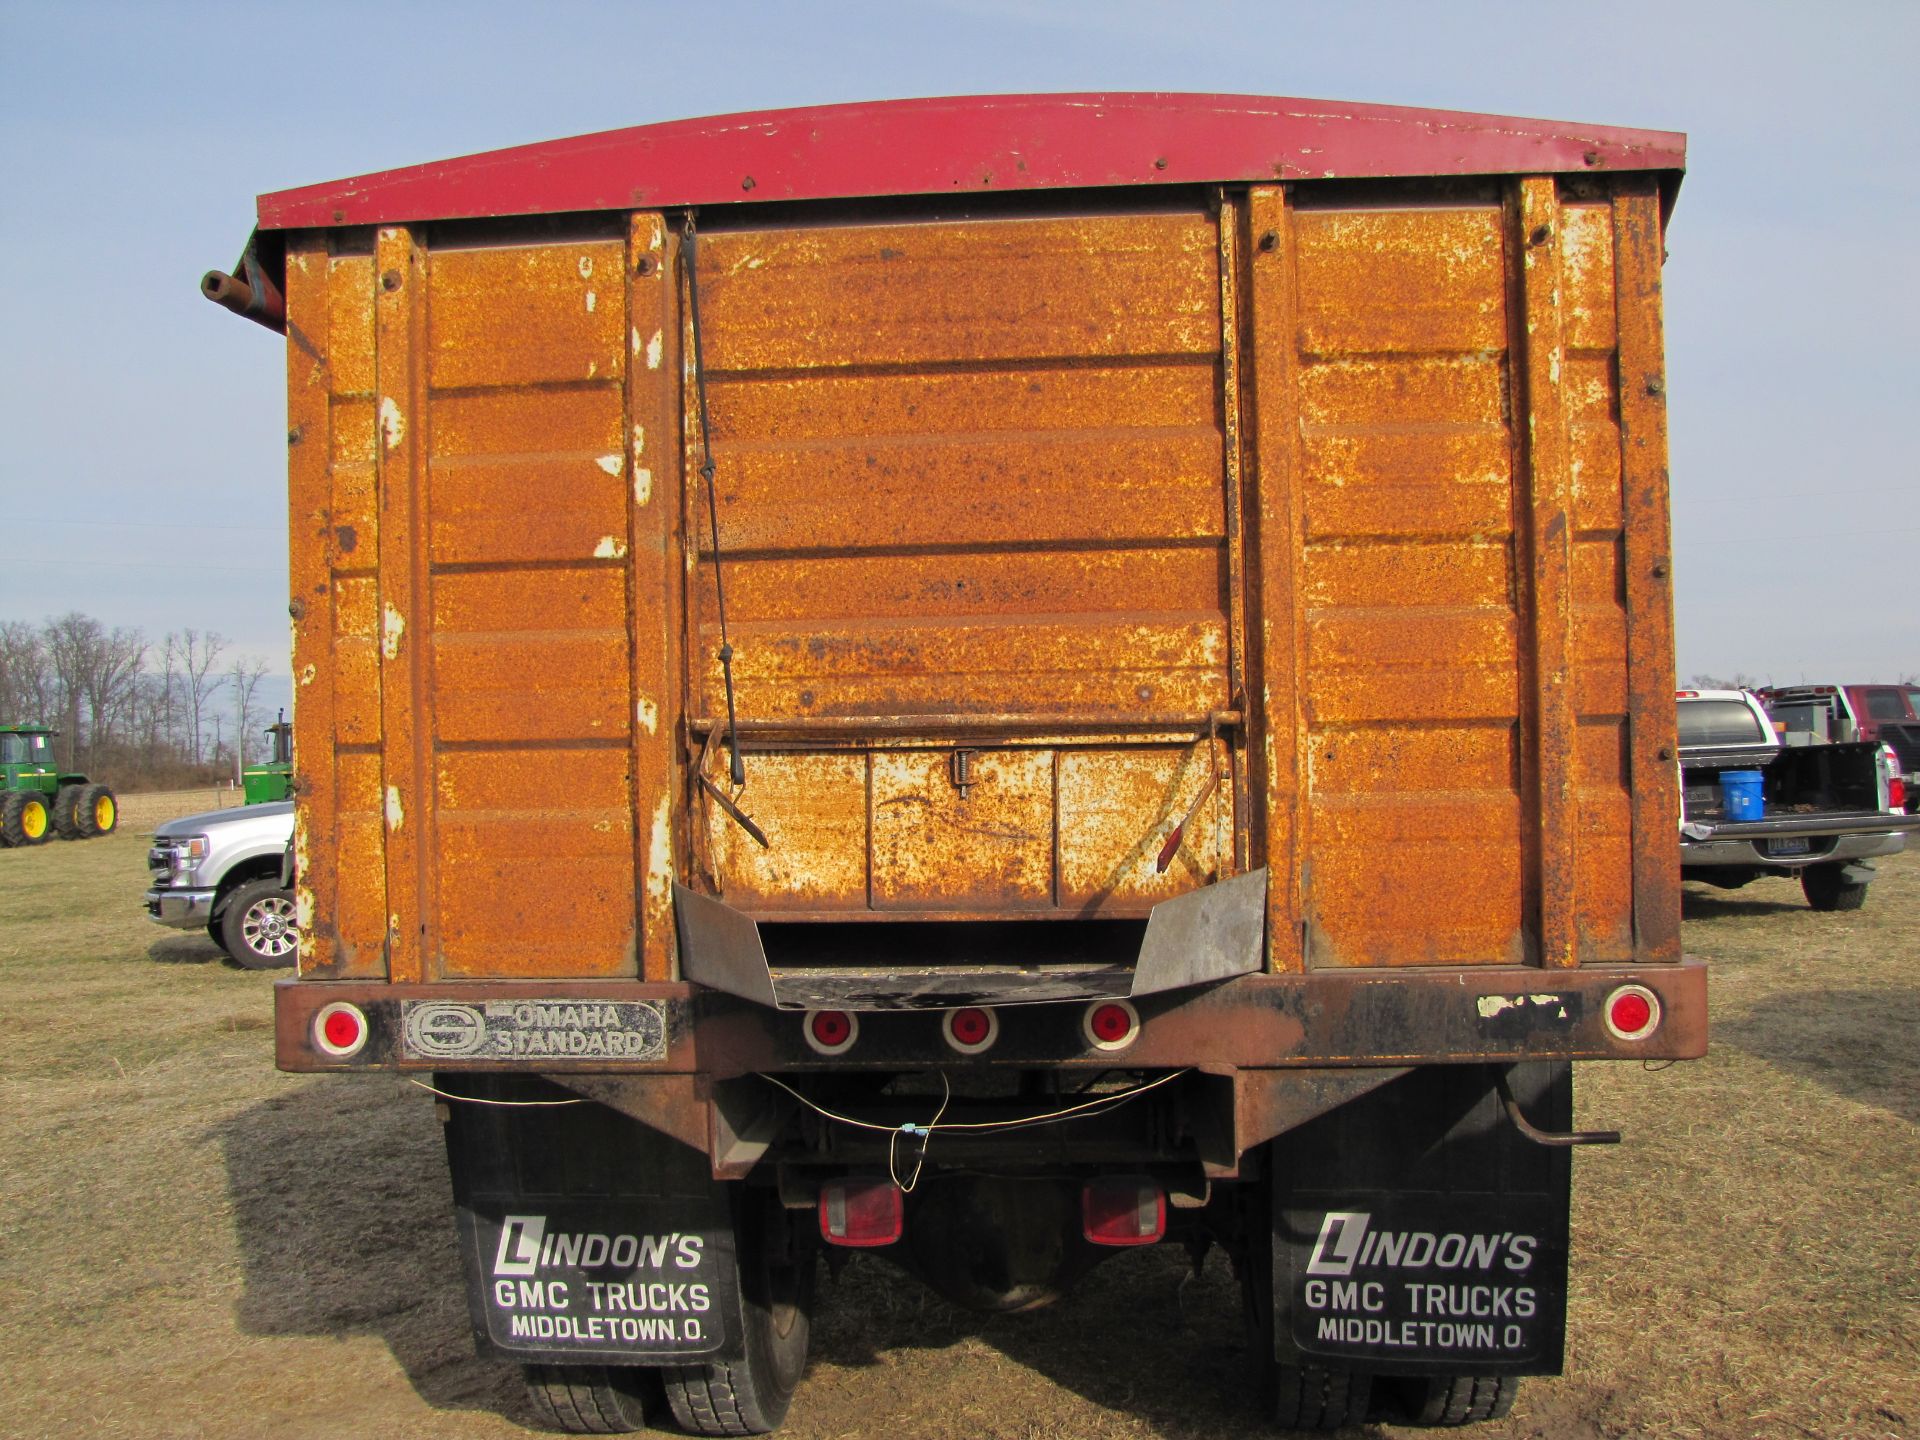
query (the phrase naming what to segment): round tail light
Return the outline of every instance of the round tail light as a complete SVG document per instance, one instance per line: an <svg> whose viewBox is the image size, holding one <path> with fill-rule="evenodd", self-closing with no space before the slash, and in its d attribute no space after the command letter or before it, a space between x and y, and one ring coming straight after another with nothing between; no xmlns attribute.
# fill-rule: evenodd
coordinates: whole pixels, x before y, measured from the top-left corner
<svg viewBox="0 0 1920 1440"><path fill-rule="evenodd" d="M327 1004L315 1014L311 1032L315 1048L335 1059L351 1058L365 1046L369 1033L366 1017L359 1007L349 1002L340 1001Z"/></svg>
<svg viewBox="0 0 1920 1440"><path fill-rule="evenodd" d="M1109 999L1095 1002L1083 1012L1082 1027L1085 1038L1094 1048L1105 1051L1117 1051L1131 1045L1138 1034L1140 1023L1138 1012L1129 1001Z"/></svg>
<svg viewBox="0 0 1920 1440"><path fill-rule="evenodd" d="M1604 1007L1604 1018L1607 1029L1614 1038L1624 1041L1640 1041L1650 1036L1659 1025L1661 1010L1658 996L1645 986L1634 984L1620 987L1609 994Z"/></svg>
<svg viewBox="0 0 1920 1440"><path fill-rule="evenodd" d="M857 1016L850 1012L835 1010L810 1010L803 1017L803 1033L807 1043L815 1052L823 1055L834 1056L846 1053L856 1043L859 1028Z"/></svg>
<svg viewBox="0 0 1920 1440"><path fill-rule="evenodd" d="M991 1048L997 1040L999 1028L997 1016L993 1010L985 1007L966 1007L946 1012L943 1018L943 1035L948 1045L960 1054L973 1055L982 1053Z"/></svg>

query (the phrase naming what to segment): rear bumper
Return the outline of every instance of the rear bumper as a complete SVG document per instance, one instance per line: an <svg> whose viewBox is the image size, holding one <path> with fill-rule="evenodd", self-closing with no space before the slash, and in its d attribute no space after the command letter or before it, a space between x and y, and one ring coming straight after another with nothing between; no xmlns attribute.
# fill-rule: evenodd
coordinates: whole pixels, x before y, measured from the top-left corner
<svg viewBox="0 0 1920 1440"><path fill-rule="evenodd" d="M1002 1009L999 1037L987 1053L965 1057L946 1046L937 1012L863 1013L856 1041L844 1054L823 1057L806 1044L802 1014L774 1010L685 983L531 981L394 985L376 981L283 980L276 988L276 1057L284 1071L493 1070L554 1075L686 1074L718 1081L759 1072L1063 1067L1215 1070L1569 1059L1683 1059L1706 1053L1705 964L1684 961L1665 965L1587 967L1555 973L1534 967L1252 975L1199 990L1140 998L1138 1034L1122 1051L1096 1049L1084 1035L1078 1004L1037 1004ZM1601 1012L1605 997L1625 983L1643 985L1661 1001L1661 1022L1644 1041L1622 1041L1609 1032ZM314 1021L323 1007L343 1000L366 1013L369 1039L351 1059L331 1057L314 1040Z"/></svg>
<svg viewBox="0 0 1920 1440"><path fill-rule="evenodd" d="M1854 834L1827 837L1809 836L1807 853L1798 855L1775 855L1767 853L1766 839L1732 839L1682 843L1681 849L1682 870L1708 868L1772 869L1789 875L1811 864L1872 858L1900 853L1905 848L1906 833L1862 835Z"/></svg>
<svg viewBox="0 0 1920 1440"><path fill-rule="evenodd" d="M1076 1157L1112 1163L1184 1156L1215 1178L1232 1178L1249 1150L1417 1066L1491 1064L1541 1060L1684 1059L1704 1055L1707 1039L1705 965L1684 962L1549 972L1533 967L1260 975L1133 1000L1141 1024L1122 1049L1097 1049L1081 1026L1088 1006L1064 1002L1003 1007L997 1040L983 1055L961 1055L945 1043L940 1012L864 1011L850 1049L829 1057L808 1047L803 1013L778 1010L683 982L521 982L390 985L375 981L284 980L276 988L276 1055L282 1070L438 1072L440 1085L458 1086L463 1072L536 1074L620 1111L708 1155L716 1177L737 1179L773 1157L793 1159L793 1094L763 1077L780 1074L804 1091L812 1078L941 1072L957 1093L992 1081L992 1073L1058 1071L1068 1089L1115 1070L1174 1078L1148 1102L1074 1127ZM1605 1024L1604 1003L1622 985L1644 986L1658 1001L1660 1022L1639 1040L1622 1039ZM345 1001L364 1012L366 1041L351 1057L329 1055L315 1034L325 1008ZM944 1148L989 1164L1031 1159L1039 1132L1018 1131L984 1148L942 1139ZM861 1160L859 1132L853 1140L801 1149L808 1162Z"/></svg>

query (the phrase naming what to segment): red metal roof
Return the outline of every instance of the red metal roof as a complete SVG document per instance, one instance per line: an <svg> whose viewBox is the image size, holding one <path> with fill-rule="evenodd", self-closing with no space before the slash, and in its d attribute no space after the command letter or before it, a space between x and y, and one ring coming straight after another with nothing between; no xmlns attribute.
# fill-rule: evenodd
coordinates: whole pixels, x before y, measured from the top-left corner
<svg viewBox="0 0 1920 1440"><path fill-rule="evenodd" d="M1279 98L1178 94L1078 94L913 99L767 111L654 124L500 150L263 195L258 204L259 226L267 230L495 216L838 197L947 194L1060 187L1153 185L1418 175L1443 176L1626 170L1680 172L1684 167L1684 135L1424 109Z"/></svg>

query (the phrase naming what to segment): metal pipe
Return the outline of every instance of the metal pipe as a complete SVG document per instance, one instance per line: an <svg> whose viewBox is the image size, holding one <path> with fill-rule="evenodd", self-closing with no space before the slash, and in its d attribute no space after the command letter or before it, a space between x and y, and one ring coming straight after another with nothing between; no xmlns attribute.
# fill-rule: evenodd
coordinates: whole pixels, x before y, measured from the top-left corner
<svg viewBox="0 0 1920 1440"><path fill-rule="evenodd" d="M245 279L215 270L206 273L201 282L202 293L208 299L241 316L282 334L286 334L285 296L260 266L249 257L243 264Z"/></svg>

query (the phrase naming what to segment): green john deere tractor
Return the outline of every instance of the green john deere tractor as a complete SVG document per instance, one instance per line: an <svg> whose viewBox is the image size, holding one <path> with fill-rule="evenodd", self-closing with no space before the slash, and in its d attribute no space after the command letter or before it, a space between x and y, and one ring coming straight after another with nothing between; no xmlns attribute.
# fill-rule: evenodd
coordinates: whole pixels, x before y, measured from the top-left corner
<svg viewBox="0 0 1920 1440"><path fill-rule="evenodd" d="M244 803L248 805L288 799L292 793L292 727L281 710L276 723L264 729L270 744L271 758L259 764L246 767L243 774Z"/></svg>
<svg viewBox="0 0 1920 1440"><path fill-rule="evenodd" d="M0 725L0 846L24 846L42 843L57 834L65 838L87 838L110 833L117 827L118 809L114 794L106 785L91 783L86 775L61 772L54 760L52 740L56 732L40 725Z"/></svg>

